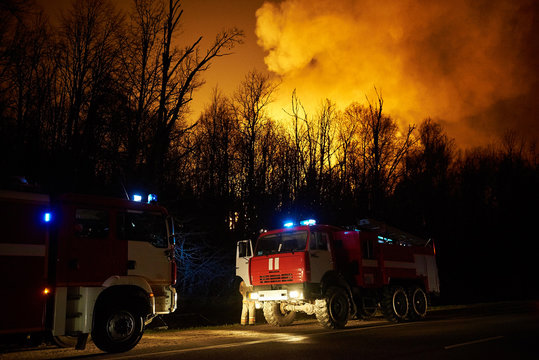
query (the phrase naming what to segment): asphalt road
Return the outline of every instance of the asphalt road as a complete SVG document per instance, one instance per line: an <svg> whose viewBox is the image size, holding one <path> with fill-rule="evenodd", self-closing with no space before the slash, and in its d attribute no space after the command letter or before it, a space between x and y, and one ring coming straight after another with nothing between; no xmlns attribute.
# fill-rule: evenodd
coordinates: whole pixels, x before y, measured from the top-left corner
<svg viewBox="0 0 539 360"><path fill-rule="evenodd" d="M45 347L29 349L0 354L1 359L139 359L362 359L459 359L534 359L539 359L539 302L478 305L433 311L425 321L395 324L379 319L372 321L350 321L345 329L329 330L319 327L315 320L301 320L286 328L272 327L262 322L254 326L242 327L238 325L184 330L151 331L146 333L137 347L124 354L103 354L91 344L83 351Z"/></svg>

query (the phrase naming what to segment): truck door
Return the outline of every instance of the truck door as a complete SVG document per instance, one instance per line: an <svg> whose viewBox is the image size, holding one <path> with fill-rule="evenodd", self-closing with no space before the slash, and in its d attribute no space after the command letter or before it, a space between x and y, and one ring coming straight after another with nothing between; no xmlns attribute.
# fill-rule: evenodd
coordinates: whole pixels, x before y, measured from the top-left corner
<svg viewBox="0 0 539 360"><path fill-rule="evenodd" d="M161 212L154 211L127 210L117 213L118 234L118 238L128 240L128 257L127 261L128 271L128 275L138 275L144 277L152 284L158 284L167 285L171 283L171 266L167 255L170 250L166 221L166 217Z"/></svg>
<svg viewBox="0 0 539 360"><path fill-rule="evenodd" d="M84 204L79 205L73 204L62 205L61 215L63 220L59 235L58 256L59 261L58 268L58 277L59 285L64 284L70 286L101 286L105 280L114 275L125 275L127 260L127 242L118 240L111 227L113 219L110 209Z"/></svg>
<svg viewBox="0 0 539 360"><path fill-rule="evenodd" d="M320 283L323 276L326 272L333 269L333 265L328 246L329 240L329 233L315 230L310 232L309 249L309 255L311 271L311 282L316 283Z"/></svg>
<svg viewBox="0 0 539 360"><path fill-rule="evenodd" d="M253 254L252 244L250 240L242 240L237 242L236 261L236 276L240 277L244 281L247 286L251 285L250 281L249 272L249 259L252 258Z"/></svg>

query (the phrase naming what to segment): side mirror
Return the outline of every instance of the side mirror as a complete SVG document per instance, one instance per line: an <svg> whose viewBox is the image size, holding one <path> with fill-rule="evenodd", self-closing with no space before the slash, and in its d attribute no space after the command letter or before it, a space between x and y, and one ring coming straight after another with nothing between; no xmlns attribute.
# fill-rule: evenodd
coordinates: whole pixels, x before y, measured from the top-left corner
<svg viewBox="0 0 539 360"><path fill-rule="evenodd" d="M173 247L175 246L177 242L177 236L178 238L179 234L171 234L173 235L169 235L169 244Z"/></svg>

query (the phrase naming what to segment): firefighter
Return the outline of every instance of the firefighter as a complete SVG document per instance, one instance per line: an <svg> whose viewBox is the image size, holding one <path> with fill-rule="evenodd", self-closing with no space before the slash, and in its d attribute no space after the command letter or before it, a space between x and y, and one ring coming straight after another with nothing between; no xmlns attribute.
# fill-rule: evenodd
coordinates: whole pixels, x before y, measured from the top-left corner
<svg viewBox="0 0 539 360"><path fill-rule="evenodd" d="M249 294L253 287L248 286L242 281L239 286L239 290L243 297L242 304L241 325L247 325L247 320L249 325L255 325L256 318L255 315L255 302L249 298Z"/></svg>

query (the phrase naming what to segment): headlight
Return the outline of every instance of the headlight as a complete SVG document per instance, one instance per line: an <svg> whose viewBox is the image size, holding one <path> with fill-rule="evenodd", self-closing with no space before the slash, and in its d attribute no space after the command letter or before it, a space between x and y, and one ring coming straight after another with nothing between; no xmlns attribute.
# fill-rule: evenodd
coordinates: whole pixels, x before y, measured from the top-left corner
<svg viewBox="0 0 539 360"><path fill-rule="evenodd" d="M252 300L257 300L259 297L257 292L252 292L250 293L249 294L249 298Z"/></svg>
<svg viewBox="0 0 539 360"><path fill-rule="evenodd" d="M303 297L303 294L301 292L294 290L293 290L289 292L289 297L295 299L299 299Z"/></svg>

